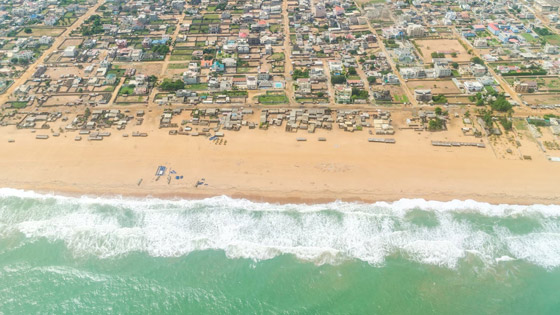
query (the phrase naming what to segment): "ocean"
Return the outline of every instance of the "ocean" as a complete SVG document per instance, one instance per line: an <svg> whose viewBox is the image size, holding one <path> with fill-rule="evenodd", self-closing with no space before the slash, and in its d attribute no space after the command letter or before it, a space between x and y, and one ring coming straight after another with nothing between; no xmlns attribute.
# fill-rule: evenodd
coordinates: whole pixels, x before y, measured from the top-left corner
<svg viewBox="0 0 560 315"><path fill-rule="evenodd" d="M202 200L176 200L93 197L69 197L3 188L0 192L0 314L93 314L116 313L157 314L522 314L560 314L560 206L543 206L493 205L472 201L437 202L414 199L369 204L340 202L314 205L283 205L253 202L221 196Z"/></svg>

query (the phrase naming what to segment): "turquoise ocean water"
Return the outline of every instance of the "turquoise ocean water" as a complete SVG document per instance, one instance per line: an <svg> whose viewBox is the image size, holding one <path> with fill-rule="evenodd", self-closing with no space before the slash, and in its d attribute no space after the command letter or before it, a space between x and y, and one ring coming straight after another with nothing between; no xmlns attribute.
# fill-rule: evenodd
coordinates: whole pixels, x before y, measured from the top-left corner
<svg viewBox="0 0 560 315"><path fill-rule="evenodd" d="M528 206L492 205L471 201L437 202L405 199L392 203L363 204L338 202L319 205L278 205L219 197L196 201L180 200L73 197L46 195L10 189L0 189L0 313L11 314L94 314L117 313L152 314L497 314L560 314L560 206Z"/></svg>

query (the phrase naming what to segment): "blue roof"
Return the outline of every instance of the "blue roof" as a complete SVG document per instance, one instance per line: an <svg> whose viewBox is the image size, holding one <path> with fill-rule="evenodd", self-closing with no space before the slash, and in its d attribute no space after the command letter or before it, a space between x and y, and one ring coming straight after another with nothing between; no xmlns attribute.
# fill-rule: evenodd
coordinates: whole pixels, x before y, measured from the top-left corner
<svg viewBox="0 0 560 315"><path fill-rule="evenodd" d="M155 44L163 44L167 43L167 39L155 39L150 43Z"/></svg>

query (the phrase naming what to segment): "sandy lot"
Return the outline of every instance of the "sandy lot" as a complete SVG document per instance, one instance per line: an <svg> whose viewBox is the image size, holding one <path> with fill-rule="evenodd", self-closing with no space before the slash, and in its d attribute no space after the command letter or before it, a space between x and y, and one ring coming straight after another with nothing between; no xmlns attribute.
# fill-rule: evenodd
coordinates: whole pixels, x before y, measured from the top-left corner
<svg viewBox="0 0 560 315"><path fill-rule="evenodd" d="M63 50L67 47L72 46L79 46L83 41L83 39L79 38L67 38L58 48L59 50Z"/></svg>
<svg viewBox="0 0 560 315"><path fill-rule="evenodd" d="M542 104L546 105L555 104L560 104L560 93L556 93L552 94L543 94L539 95L531 94L523 94L521 98L525 101L532 105L537 105Z"/></svg>
<svg viewBox="0 0 560 315"><path fill-rule="evenodd" d="M452 81L448 80L410 80L406 83L411 90L418 89L431 89L433 94L459 93L461 92Z"/></svg>
<svg viewBox="0 0 560 315"><path fill-rule="evenodd" d="M17 35L23 37L36 36L51 36L56 37L62 34L65 30L65 28L55 27L54 28L48 27L30 27L33 31L29 34L25 33L24 30L20 31Z"/></svg>
<svg viewBox="0 0 560 315"><path fill-rule="evenodd" d="M433 52L441 52L446 54L445 58L446 57L458 62L465 61L469 61L472 56L468 54L461 44L457 40L453 39L436 39L432 40L417 40L415 41L417 45L422 52L424 63L430 63L432 59L431 54ZM457 53L457 57L453 58L450 56L453 52Z"/></svg>

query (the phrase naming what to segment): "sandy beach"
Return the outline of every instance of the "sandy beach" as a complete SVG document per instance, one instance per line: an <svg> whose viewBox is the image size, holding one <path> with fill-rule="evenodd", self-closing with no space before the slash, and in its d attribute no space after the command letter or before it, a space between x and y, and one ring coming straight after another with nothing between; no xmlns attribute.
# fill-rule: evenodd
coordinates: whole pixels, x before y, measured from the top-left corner
<svg viewBox="0 0 560 315"><path fill-rule="evenodd" d="M66 132L46 140L35 140L36 134L50 134L46 129L33 133L29 130L18 130L13 126L3 128L0 137L0 186L45 192L53 192L82 195L110 195L200 198L218 195L223 195L260 201L307 203L324 202L336 200L369 202L398 200L402 198L419 198L435 200L471 199L493 203L524 204L560 204L560 192L555 174L560 174L560 163L549 162L543 154L535 155L531 161L498 158L491 148L462 147L458 148L434 147L430 145L430 140L446 140L452 132L438 133L418 133L411 130L399 131L395 136L396 144L367 143L367 131L348 133L338 130L328 131L320 130L314 134L285 132L282 126L265 131L244 129L226 134L227 145L217 145L203 137L170 136L167 129L157 129L157 118L153 117L137 130L148 132L149 136L145 138L122 137L123 131L113 131L113 135L102 141L74 141L75 133ZM168 183L167 174L156 181L156 169L160 164L175 172ZM307 137L307 142L297 142L296 137ZM204 178L205 184L195 187L196 183ZM318 136L327 138L326 142L317 141ZM179 181L174 176L184 176Z"/></svg>

